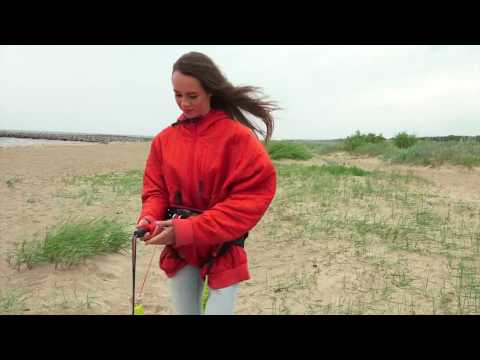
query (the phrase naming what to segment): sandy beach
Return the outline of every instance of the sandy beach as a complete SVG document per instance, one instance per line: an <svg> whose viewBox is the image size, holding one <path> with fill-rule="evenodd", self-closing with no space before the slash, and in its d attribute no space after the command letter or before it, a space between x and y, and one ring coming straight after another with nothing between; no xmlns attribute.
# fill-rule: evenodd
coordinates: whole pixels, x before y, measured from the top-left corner
<svg viewBox="0 0 480 360"><path fill-rule="evenodd" d="M41 145L6 147L0 148L0 206L2 213L0 224L1 249L2 255L23 239L40 239L47 229L58 224L71 216L81 218L92 218L96 215L119 216L129 223L134 224L140 205L140 198L120 203L98 203L86 205L79 200L62 197L66 185L64 180L71 177L137 169L143 169L150 143L126 143L118 142L109 144L87 143L66 143L59 145ZM75 304L76 298L82 302L87 293L99 303L91 313L107 314L112 313L120 314L129 312L129 306L131 266L129 254L112 254L86 260L85 264L69 270L55 270L51 265L45 265L26 271L17 271L8 266L4 255L0 260L0 289L17 289L26 291L28 297L37 299L34 305L23 311L28 313L84 313L78 306L58 308L58 302L65 298L67 303ZM148 255L147 249L139 247L139 271L141 275L143 260L148 261L147 256L141 256L142 252ZM162 278L158 272L152 271L152 277ZM14 185L8 186L7 181L15 178ZM164 281L151 281L161 287Z"/></svg>
<svg viewBox="0 0 480 360"><path fill-rule="evenodd" d="M6 260L6 253L24 240L42 239L47 230L70 218L94 218L100 216L114 217L133 228L141 206L140 196L114 197L106 193L95 198L75 196L77 189L68 180L75 177L143 169L149 148L149 142L112 142L107 144L95 143L83 143L55 145L47 144L30 146L0 147L0 207L2 214L0 218L0 288L4 291L17 291L22 294L23 306L14 312L21 314L130 314L131 258L129 249L125 252L92 257L69 269L58 269L49 264L18 270L11 267ZM241 285L236 308L236 314L269 314L281 312L283 304L288 304L289 313L297 314L306 313L318 303L317 313L338 302L344 295L346 283L358 284L357 277L363 266L350 252L344 243L334 242L326 237L316 241L285 241L294 231L301 230L293 219L289 230L276 237L269 235L272 228L288 220L289 208L279 212L269 212L252 232L246 245L252 278ZM479 204L480 172L478 168L469 170L452 167L432 168L417 167L409 169L418 175L434 181L436 193L452 201L468 201ZM155 255L154 265L145 288L144 300L145 312L149 314L170 314L171 310L166 277L158 267L159 248ZM329 156L334 160L357 165L366 169L403 169L381 163L377 160L348 157L342 154ZM153 251L152 247L138 246L137 277L142 279ZM316 157L307 164L320 164L324 160ZM291 289L287 294L283 289Z"/></svg>

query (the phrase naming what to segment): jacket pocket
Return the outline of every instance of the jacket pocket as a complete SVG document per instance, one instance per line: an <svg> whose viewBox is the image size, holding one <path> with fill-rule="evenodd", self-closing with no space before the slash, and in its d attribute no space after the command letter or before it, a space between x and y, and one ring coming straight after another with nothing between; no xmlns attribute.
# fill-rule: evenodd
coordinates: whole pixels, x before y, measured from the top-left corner
<svg viewBox="0 0 480 360"><path fill-rule="evenodd" d="M182 268L186 261L179 257L175 250L171 246L167 245L169 246L165 246L160 256L159 263L160 267L169 277L174 276L176 272Z"/></svg>

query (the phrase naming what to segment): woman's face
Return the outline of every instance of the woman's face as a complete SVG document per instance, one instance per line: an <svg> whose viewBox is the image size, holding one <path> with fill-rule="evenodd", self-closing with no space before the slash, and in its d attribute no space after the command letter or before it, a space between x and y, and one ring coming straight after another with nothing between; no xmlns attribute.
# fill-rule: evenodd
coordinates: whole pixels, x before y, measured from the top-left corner
<svg viewBox="0 0 480 360"><path fill-rule="evenodd" d="M178 71L172 73L172 82L177 104L187 118L193 118L207 114L210 110L210 104L211 94L207 94L207 93L202 86L199 80L191 76L185 75Z"/></svg>

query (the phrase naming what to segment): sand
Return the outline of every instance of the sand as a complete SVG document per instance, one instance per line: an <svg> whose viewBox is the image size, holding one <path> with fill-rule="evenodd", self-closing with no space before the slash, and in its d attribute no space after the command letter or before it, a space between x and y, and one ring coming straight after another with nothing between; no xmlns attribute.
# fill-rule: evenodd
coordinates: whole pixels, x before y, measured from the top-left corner
<svg viewBox="0 0 480 360"><path fill-rule="evenodd" d="M132 170L143 170L149 147L149 142L127 143L113 142L108 144L82 143L48 144L0 148L0 288L3 292L18 291L24 300L21 307L14 311L20 314L129 314L131 309L129 301L131 294L131 255L129 251L90 258L83 263L70 269L58 269L48 264L18 271L7 264L6 253L22 240L41 237L47 229L59 223L69 215L92 217L103 215L116 215L134 225L140 206L139 196L127 200L123 203L116 201L102 203L83 204L81 200L62 196L67 186L65 180L74 176ZM241 285L236 309L238 314L264 314L275 313L282 295L282 287L278 285L278 276L305 271L311 284L319 284L309 290L321 305L334 298L336 291L341 292L346 275L337 271L348 261L348 256L338 247L326 259L324 249L330 245L326 243L313 247L290 246L278 240L275 244L260 231L253 230L247 244L252 280ZM470 170L456 167L445 167L437 168L394 166L386 165L375 159L350 157L344 154L313 158L308 164L321 163L327 158L359 166L366 169L391 169L409 170L436 183L440 191L455 199L480 200L480 172L478 168ZM159 247L146 285L143 302L146 314L171 314L171 307L166 277L158 267ZM142 281L154 247L138 246L137 278ZM337 267L324 266L334 258ZM274 300L271 296L272 292L279 295ZM298 309L303 309L300 298ZM295 312L296 307L292 306L291 311ZM277 287L272 290L273 282Z"/></svg>

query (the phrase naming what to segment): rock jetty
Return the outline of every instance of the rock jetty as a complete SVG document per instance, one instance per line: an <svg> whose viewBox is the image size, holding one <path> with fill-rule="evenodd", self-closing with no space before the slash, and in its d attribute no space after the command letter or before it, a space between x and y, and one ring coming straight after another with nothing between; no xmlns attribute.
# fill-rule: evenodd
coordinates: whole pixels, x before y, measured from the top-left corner
<svg viewBox="0 0 480 360"><path fill-rule="evenodd" d="M152 137L135 136L100 134L85 134L79 133L57 132L22 131L18 130L0 130L0 137L9 137L20 138L39 139L56 140L73 141L94 142L99 143L120 142L144 142L151 141Z"/></svg>

